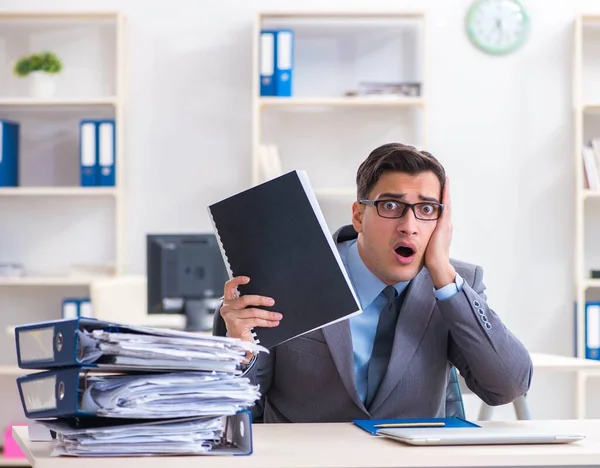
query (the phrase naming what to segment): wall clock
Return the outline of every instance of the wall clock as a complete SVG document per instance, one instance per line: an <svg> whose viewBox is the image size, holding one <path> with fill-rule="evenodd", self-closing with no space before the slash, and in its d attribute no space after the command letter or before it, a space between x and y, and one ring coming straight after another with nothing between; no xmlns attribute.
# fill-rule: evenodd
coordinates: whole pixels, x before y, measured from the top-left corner
<svg viewBox="0 0 600 468"><path fill-rule="evenodd" d="M469 38L476 47L489 54L496 55L504 55L515 51L524 44L529 34L530 26L529 15L520 0L476 0L469 8L466 19L466 27Z"/></svg>

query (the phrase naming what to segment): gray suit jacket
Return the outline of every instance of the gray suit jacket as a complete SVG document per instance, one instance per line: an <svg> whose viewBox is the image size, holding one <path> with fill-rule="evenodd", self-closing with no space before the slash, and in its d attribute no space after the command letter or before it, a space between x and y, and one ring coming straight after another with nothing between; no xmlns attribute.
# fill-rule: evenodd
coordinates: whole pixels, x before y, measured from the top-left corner
<svg viewBox="0 0 600 468"><path fill-rule="evenodd" d="M260 385L262 398L253 408L253 418L267 422L345 422L352 419L422 417L444 417L446 390L451 364L457 368L471 390L489 405L506 404L528 392L532 375L531 359L523 344L505 327L498 316L486 304L481 267L453 260L453 266L465 281L461 292L446 301L436 301L434 287L428 272L425 268L410 282L398 319L392 353L387 371L371 406L367 409L359 397L355 386L352 343L349 321L343 321L286 342L271 350L270 354L260 353L258 361L248 374L252 381ZM335 242L342 242L357 236L352 226L345 226L334 234ZM223 329L224 323L218 312L215 316L215 333Z"/></svg>

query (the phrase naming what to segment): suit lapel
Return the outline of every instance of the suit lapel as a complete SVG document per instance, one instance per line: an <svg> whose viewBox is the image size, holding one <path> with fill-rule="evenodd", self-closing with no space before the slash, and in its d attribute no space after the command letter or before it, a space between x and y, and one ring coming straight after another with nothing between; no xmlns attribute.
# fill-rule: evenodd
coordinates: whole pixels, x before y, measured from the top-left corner
<svg viewBox="0 0 600 468"><path fill-rule="evenodd" d="M368 414L364 404L359 397L356 389L353 356L353 350L349 320L344 320L323 328L322 330L329 347L334 362L345 387L349 395L357 406L364 412Z"/></svg>
<svg viewBox="0 0 600 468"><path fill-rule="evenodd" d="M435 297L433 291L433 284L426 269L422 269L420 273L414 278L409 286L400 311L395 331L393 348L385 375L373 402L369 410L371 414L384 402L398 383L407 369L413 356L418 348L429 323L435 304Z"/></svg>

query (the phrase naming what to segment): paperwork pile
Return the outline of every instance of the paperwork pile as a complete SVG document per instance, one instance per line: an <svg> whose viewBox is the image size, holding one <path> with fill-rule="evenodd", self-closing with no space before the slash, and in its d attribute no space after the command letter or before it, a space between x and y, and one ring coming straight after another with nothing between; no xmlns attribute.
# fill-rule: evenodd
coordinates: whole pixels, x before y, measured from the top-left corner
<svg viewBox="0 0 600 468"><path fill-rule="evenodd" d="M224 451L251 454L251 432L248 408L260 397L259 388L242 375L241 366L248 351L261 352L267 350L257 345L230 338L167 330L121 325L88 319L41 322L16 328L16 337L19 366L26 369L48 369L42 372L19 377L17 381L26 416L41 423L54 433L56 440L54 455L89 456L166 455L179 454L210 454Z"/></svg>

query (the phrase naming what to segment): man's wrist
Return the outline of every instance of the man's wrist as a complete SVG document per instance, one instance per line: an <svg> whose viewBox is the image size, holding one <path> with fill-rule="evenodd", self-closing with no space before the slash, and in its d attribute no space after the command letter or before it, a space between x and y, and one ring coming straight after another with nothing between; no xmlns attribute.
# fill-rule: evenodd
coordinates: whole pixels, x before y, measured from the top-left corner
<svg viewBox="0 0 600 468"><path fill-rule="evenodd" d="M429 268L429 270L435 289L438 290L451 283L455 281L456 275L456 271L452 265L448 262L441 266L437 267Z"/></svg>

